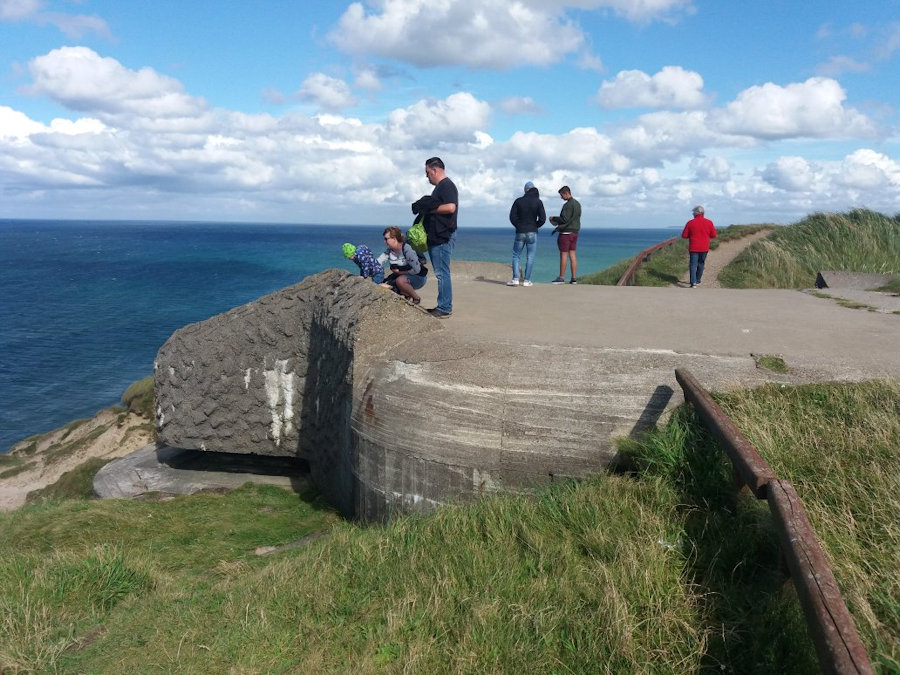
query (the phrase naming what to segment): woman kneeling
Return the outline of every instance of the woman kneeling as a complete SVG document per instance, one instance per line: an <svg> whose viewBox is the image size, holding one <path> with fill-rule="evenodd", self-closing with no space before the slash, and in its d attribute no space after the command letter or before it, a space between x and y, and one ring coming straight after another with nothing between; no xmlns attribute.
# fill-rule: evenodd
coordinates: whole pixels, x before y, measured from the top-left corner
<svg viewBox="0 0 900 675"><path fill-rule="evenodd" d="M405 240L400 228L393 225L384 230L383 236L387 249L379 258L380 263L388 262L391 273L384 281L382 285L389 288L411 300L413 304L418 305L421 299L416 291L424 286L428 271L424 260Z"/></svg>

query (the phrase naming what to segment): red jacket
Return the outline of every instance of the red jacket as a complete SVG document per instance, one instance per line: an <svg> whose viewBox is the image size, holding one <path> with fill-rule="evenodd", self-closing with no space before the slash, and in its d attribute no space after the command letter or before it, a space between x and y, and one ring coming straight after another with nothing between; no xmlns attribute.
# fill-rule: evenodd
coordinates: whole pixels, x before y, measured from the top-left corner
<svg viewBox="0 0 900 675"><path fill-rule="evenodd" d="M718 237L713 222L702 215L698 215L691 220L687 222L681 236L689 239L689 252L708 252L710 248L710 239Z"/></svg>

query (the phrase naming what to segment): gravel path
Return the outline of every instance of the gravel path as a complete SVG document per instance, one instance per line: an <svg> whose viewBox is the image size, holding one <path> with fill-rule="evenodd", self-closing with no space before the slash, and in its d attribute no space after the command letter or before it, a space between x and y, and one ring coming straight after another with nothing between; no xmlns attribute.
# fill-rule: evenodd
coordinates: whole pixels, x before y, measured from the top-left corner
<svg viewBox="0 0 900 675"><path fill-rule="evenodd" d="M702 283L702 287L715 288L721 288L718 279L720 272L749 245L769 234L771 230L766 229L741 238L721 243L715 250L711 250L706 260ZM689 287L689 272L686 259L685 269L677 284L672 285L678 287Z"/></svg>

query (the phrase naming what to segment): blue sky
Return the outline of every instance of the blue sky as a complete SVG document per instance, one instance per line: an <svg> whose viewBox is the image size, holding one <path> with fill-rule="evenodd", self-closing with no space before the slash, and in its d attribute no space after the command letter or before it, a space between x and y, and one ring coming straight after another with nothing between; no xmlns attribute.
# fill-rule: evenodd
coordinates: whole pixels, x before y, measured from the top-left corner
<svg viewBox="0 0 900 675"><path fill-rule="evenodd" d="M817 3L711 0L443 0L384 0L350 3L64 0L0 0L0 218L80 218L391 224L409 221L409 203L430 190L421 166L432 155L442 156L461 193L460 226L505 225L510 204L527 180L535 181L551 211L559 207L557 188L568 183L582 203L588 227L653 227L681 225L699 202L716 223L793 222L812 212L872 208L892 215L900 212L900 1Z"/></svg>

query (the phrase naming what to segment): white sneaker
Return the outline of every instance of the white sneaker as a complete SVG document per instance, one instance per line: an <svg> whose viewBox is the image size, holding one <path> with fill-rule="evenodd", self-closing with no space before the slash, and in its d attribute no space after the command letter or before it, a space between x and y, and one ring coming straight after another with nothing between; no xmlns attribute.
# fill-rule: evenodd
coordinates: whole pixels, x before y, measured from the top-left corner
<svg viewBox="0 0 900 675"><path fill-rule="evenodd" d="M518 286L519 284L519 279L512 279L505 284L508 286Z"/></svg>
<svg viewBox="0 0 900 675"><path fill-rule="evenodd" d="M528 287L532 286L534 284L530 281L528 280L524 280L522 284L523 286Z"/></svg>

